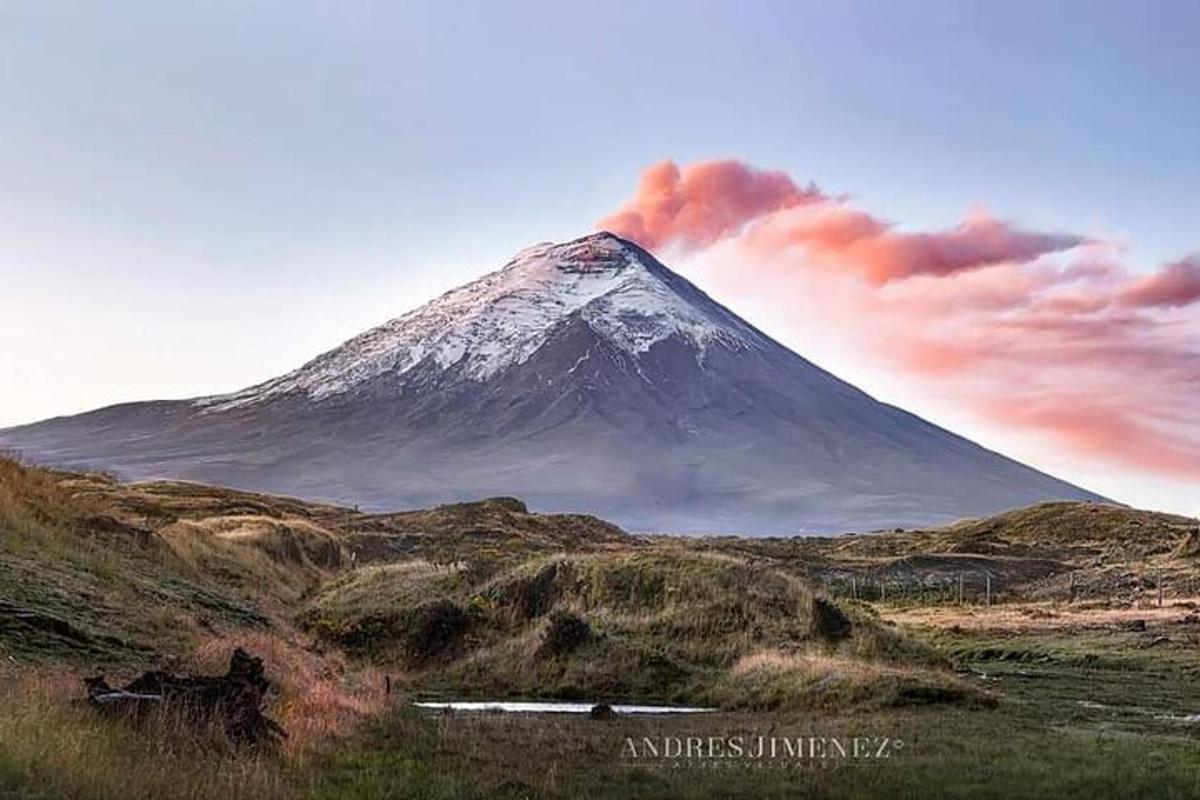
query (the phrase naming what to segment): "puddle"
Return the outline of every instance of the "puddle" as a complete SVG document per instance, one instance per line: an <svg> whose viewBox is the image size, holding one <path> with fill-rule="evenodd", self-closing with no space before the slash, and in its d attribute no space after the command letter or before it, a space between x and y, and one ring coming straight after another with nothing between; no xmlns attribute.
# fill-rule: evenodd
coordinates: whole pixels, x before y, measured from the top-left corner
<svg viewBox="0 0 1200 800"><path fill-rule="evenodd" d="M589 714L596 704L546 701L458 701L456 702L413 702L414 707L436 710L447 710L475 712ZM612 704L611 709L618 714L681 714L710 713L718 710L713 708L625 704Z"/></svg>

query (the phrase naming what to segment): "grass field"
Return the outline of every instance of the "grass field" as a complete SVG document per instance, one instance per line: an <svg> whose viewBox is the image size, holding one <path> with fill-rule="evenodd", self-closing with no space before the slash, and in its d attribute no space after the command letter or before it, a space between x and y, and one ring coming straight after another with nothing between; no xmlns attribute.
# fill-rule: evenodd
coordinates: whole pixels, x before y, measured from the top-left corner
<svg viewBox="0 0 1200 800"><path fill-rule="evenodd" d="M375 798L775 797L1184 798L1200 796L1200 602L1187 590L1200 578L1193 520L1082 503L1038 507L943 529L821 539L679 539L630 536L590 516L533 514L512 498L386 515L181 483L122 484L104 476L55 473L0 459L0 797ZM292 735L276 750L233 749L217 731L199 730L166 713L134 725L100 717L82 703L82 677L100 669L119 679L151 667L217 674L238 645L263 657L275 687L269 711ZM422 698L552 698L679 703L716 707L716 713L662 718L421 712L410 704ZM963 574L986 576L992 598L956 591ZM760 739L784 749L775 757L750 757ZM845 757L857 740L876 756ZM798 739L811 749L804 758L788 754ZM667 740L693 751L667 757Z"/></svg>
<svg viewBox="0 0 1200 800"><path fill-rule="evenodd" d="M1192 798L1200 795L1200 666L1189 630L1190 603L1160 612L1145 631L1129 629L1130 615L1095 610L1072 616L1071 628L1045 624L1046 607L1009 604L970 610L973 626L961 626L962 608L914 619L911 608L882 608L951 661L964 677L999 698L995 706L938 705L808 712L724 713L662 719L649 717L608 720L492 714L420 713L406 707L394 710L362 732L358 745L330 755L304 788L319 797L574 797L586 793L589 797L1042 798ZM885 759L630 759L624 740L645 737L776 737L887 737L904 743ZM1031 618L1023 610L1044 623L1021 627L1012 621ZM1172 641L1147 646L1164 635Z"/></svg>

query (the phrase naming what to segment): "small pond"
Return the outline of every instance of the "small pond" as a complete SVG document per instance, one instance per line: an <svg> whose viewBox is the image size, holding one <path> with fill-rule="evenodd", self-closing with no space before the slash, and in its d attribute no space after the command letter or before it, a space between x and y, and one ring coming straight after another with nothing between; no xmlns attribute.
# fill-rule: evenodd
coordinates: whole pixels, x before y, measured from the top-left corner
<svg viewBox="0 0 1200 800"><path fill-rule="evenodd" d="M437 702L427 701L413 703L416 707L425 709L476 712L589 714L596 704L552 701L465 701ZM696 707L626 704L613 704L610 709L617 714L688 714L713 712L718 709Z"/></svg>

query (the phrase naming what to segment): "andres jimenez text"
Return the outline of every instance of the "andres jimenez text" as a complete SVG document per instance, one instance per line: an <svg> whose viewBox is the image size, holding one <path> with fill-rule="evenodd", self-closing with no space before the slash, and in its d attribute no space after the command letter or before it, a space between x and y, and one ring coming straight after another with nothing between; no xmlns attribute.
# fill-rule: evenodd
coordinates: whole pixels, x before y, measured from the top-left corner
<svg viewBox="0 0 1200 800"><path fill-rule="evenodd" d="M902 739L884 736L795 736L736 735L732 736L686 736L624 737L621 753L623 759L648 765L655 764L670 766L769 766L773 767L826 766L844 763L878 762L892 758L904 747Z"/></svg>

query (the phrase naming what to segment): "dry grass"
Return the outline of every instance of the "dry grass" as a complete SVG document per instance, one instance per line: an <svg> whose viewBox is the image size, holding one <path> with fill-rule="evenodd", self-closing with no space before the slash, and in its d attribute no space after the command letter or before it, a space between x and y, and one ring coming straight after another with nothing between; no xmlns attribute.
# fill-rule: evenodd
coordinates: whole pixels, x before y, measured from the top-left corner
<svg viewBox="0 0 1200 800"><path fill-rule="evenodd" d="M312 620L325 619L329 624L338 623L346 619L417 604L436 595L452 593L463 581L461 564L435 564L420 558L400 562L368 565L339 575L326 582L308 604Z"/></svg>
<svg viewBox="0 0 1200 800"><path fill-rule="evenodd" d="M295 796L291 775L345 739L385 707L384 680L376 671L351 665L339 654L314 651L288 621L296 599L341 567L346 554L335 536L303 515L266 516L245 496L187 489L175 502L193 508L193 520L179 520L139 504L165 487L131 490L133 502L120 485L101 476L71 476L0 460L0 599L35 614L53 628L0 619L0 792L79 798L178 797L198 798L267 798ZM166 712L134 725L101 717L83 703L81 675L103 665L118 680L181 653L172 670L223 674L233 649L239 646L263 658L277 691L268 710L290 733L278 752L232 751L220 730L200 730ZM276 611L273 620L255 609L254 604ZM137 647L114 644L113 634ZM206 515L217 506L230 514Z"/></svg>
<svg viewBox="0 0 1200 800"><path fill-rule="evenodd" d="M214 577L245 592L291 603L323 582L346 560L344 549L333 534L306 521L297 519L278 520L257 516L237 516L174 522L157 530L156 537L185 570L194 575Z"/></svg>
<svg viewBox="0 0 1200 800"><path fill-rule="evenodd" d="M41 540L62 538L73 521L89 510L90 504L82 505L74 500L71 495L60 483L60 474L29 466L15 459L0 457L0 527L7 535Z"/></svg>
<svg viewBox="0 0 1200 800"><path fill-rule="evenodd" d="M278 693L267 710L290 734L278 751L233 750L218 724L204 730L167 712L134 723L104 718L82 703L83 691L79 673L65 669L0 667L0 792L41 793L56 797L114 799L171 797L264 799L292 797L296 792L294 778L322 755L337 747L388 706L383 677L376 670L353 668L338 654L314 654L301 641L274 634L249 632L204 643L183 664L188 670L216 674L224 671L233 648L240 647L263 657Z"/></svg>
<svg viewBox="0 0 1200 800"><path fill-rule="evenodd" d="M1163 623L1176 621L1200 606L1200 597L1176 598L1164 606L1133 606L1111 607L1107 605L1092 606L1054 601L1008 603L991 606L933 606L889 609L885 611L887 618L902 625L941 629L953 628L968 631L989 631L1022 632L1113 628L1138 620Z"/></svg>
<svg viewBox="0 0 1200 800"><path fill-rule="evenodd" d="M931 669L939 662L926 647L889 628L863 609L851 609L853 629L843 641L830 641L812 628L814 593L804 580L779 569L732 554L700 551L671 542L619 550L537 554L491 577L478 576L459 565L440 565L421 560L362 568L327 582L311 600L302 618L314 634L383 663L406 663L415 689L464 696L534 696L587 699L631 699L709 703L737 709L759 705L807 707L812 703L804 683L773 678L771 694L738 691L746 683L729 669L746 655L772 648L810 648L815 652L836 652L841 658ZM421 609L434 600L453 607L465 625L431 631L446 638L418 659L410 651ZM547 622L555 614L570 614L587 626L590 635L562 653L544 648ZM880 695L893 693L894 674L882 669L862 672L854 694L829 695L859 702L868 699L867 682L877 681Z"/></svg>
<svg viewBox="0 0 1200 800"><path fill-rule="evenodd" d="M257 548L274 560L285 563L301 563L327 569L337 569L346 562L346 553L337 537L325 529L306 520L298 518L276 519L259 515L230 515L206 520L199 524L217 538L241 543Z"/></svg>
<svg viewBox="0 0 1200 800"><path fill-rule="evenodd" d="M531 515L515 501L502 499L392 515L368 515L337 507L172 481L124 485L103 476L55 473L0 459L0 600L70 624L92 637L88 647L16 620L0 618L0 665L11 656L56 667L0 666L0 795L84 798L285 798L319 790L331 797L416 796L458 798L481 787L502 796L525 796L516 776L540 793L578 796L612 765L610 722L479 717L430 720L399 710L397 724L362 725L390 706L380 671L346 658L330 645L350 633L410 691L437 691L456 696L540 696L660 700L735 709L733 717L757 724L762 711L799 721L912 714L937 727L949 721L981 743L999 743L992 717L967 710L991 701L943 667L942 658L998 660L984 651L1035 650L1029 643L983 640L978 629L997 629L1005 639L1061 630L1075 638L1040 648L1058 659L1041 682L1019 681L1039 702L1005 703L1000 724L1059 701L1050 734L1029 737L1010 786L1020 786L1061 741L1061 717L1080 714L1075 692L1106 675L1093 665L1110 632L1135 617L1162 624L1186 609L1094 609L1043 604L918 608L835 600L854 624L850 637L833 641L811 627L815 579L896 564L928 576L942 562L974 558L985 566L1055 560L1071 567L1129 573L1134 563L1194 573L1194 521L1092 504L1052 504L938 530L819 540L654 540L630 537L592 517ZM221 673L237 645L261 657L278 690L268 710L292 735L276 752L233 752L216 731L197 731L166 715L136 726L102 718L69 698L81 698L80 672L60 666L108 663L118 678L176 655L174 670ZM1163 708L1187 708L1194 658L1191 628L1179 619L1169 641L1149 644L1159 631L1118 636L1122 649L1099 660L1140 670L1167 663L1171 681L1122 683L1122 692L1174 688ZM468 621L453 644L404 673L396 669L420 609L439 599ZM578 616L591 632L566 647L545 647L547 624L555 613ZM957 733L929 755L914 786L928 787L962 746ZM626 720L634 728L725 723L732 715L712 714L704 720ZM996 765L1015 753L992 748L968 765L990 781ZM645 773L632 773L610 795L645 794ZM1109 753L1076 749L1088 778ZM563 757L581 769L576 783L558 777ZM693 789L691 796L714 796L682 780L665 789ZM145 647L108 646L107 633ZM1143 785L1159 780L1162 771L1151 765ZM899 708L931 703L951 704L938 710ZM861 796L856 776L843 794ZM295 630L299 611L310 633ZM1114 768L1108 786L1126 778ZM789 774L786 795L798 788Z"/></svg>
<svg viewBox="0 0 1200 800"><path fill-rule="evenodd" d="M66 699L81 694L77 676L64 671L2 669L0 677L0 779L0 788L19 796L46 796L102 800L134 797L267 800L291 794L282 761L267 753L232 753L215 732L200 732L167 715L152 716L134 727L100 717L89 708Z"/></svg>
<svg viewBox="0 0 1200 800"><path fill-rule="evenodd" d="M881 677L903 677L917 674L915 668L849 658L841 655L818 653L794 653L775 650L760 650L740 658L730 670L731 676L742 677L760 672L785 673L797 679L830 680L860 685L865 685Z"/></svg>
<svg viewBox="0 0 1200 800"><path fill-rule="evenodd" d="M965 520L945 527L925 530L847 537L829 540L841 557L882 556L936 553L969 553L1023 555L1033 554L1070 556L1084 547L1118 548L1115 552L1138 558L1169 554L1199 525L1195 519L1101 503L1071 502L1050 502L1013 510L985 518Z"/></svg>
<svg viewBox="0 0 1200 800"><path fill-rule="evenodd" d="M290 759L302 761L324 751L353 734L363 722L377 715L389 705L383 673L377 669L351 664L339 652L316 653L298 633L287 636L276 633L246 631L206 642L186 661L190 668L200 672L219 672L224 669L233 650L240 647L262 658L267 668L267 676L278 689L278 697L269 712L289 733L283 750Z"/></svg>
<svg viewBox="0 0 1200 800"><path fill-rule="evenodd" d="M964 705L992 704L992 698L946 670L916 665L870 661L840 653L798 652L762 650L744 656L733 667L718 688L717 696L735 697L738 707L754 709L801 708L878 708L945 703Z"/></svg>

